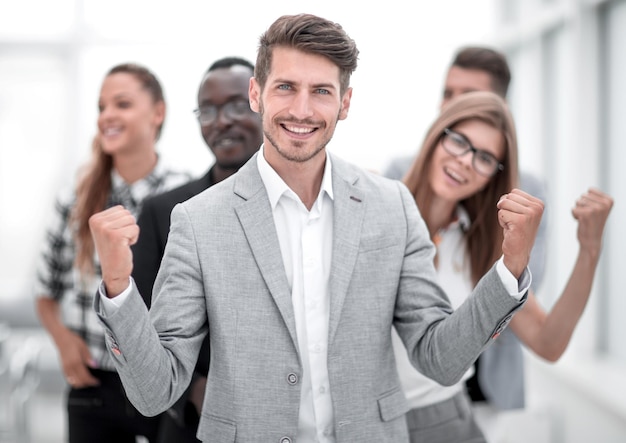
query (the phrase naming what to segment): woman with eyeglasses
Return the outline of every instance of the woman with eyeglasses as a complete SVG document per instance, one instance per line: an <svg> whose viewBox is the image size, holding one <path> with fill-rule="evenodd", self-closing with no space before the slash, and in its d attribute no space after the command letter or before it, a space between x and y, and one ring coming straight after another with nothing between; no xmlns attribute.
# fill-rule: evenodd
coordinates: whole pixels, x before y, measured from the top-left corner
<svg viewBox="0 0 626 443"><path fill-rule="evenodd" d="M189 175L170 170L159 159L156 148L166 114L166 106L161 86L154 74L144 67L134 64L120 64L109 70L102 83L98 103L97 135L93 138L92 159L81 171L75 188L57 200L55 218L47 234L35 289L37 312L41 322L53 339L58 351L62 370L69 387L67 398L68 442L136 442L136 436L143 436L154 442L159 418L144 418L126 398L121 382L106 347L104 331L92 307L101 277L99 264L88 223L90 216L114 205L123 205L137 217L145 198L177 186L189 180Z"/></svg>
<svg viewBox="0 0 626 443"><path fill-rule="evenodd" d="M437 249L435 261L440 282L455 309L463 302L481 277L502 255L503 231L499 224L496 204L500 196L518 186L518 154L514 122L503 100L492 92L473 92L459 96L445 108L429 129L418 155L403 180L414 197ZM524 307L514 315L509 325L492 346L507 345L501 341L511 332L532 352L551 363L558 360L565 350L588 299L601 250L603 230L613 203L612 198L597 189L590 189L576 201L572 214L578 223L579 252L570 278L562 294L549 313L544 312L531 290ZM412 442L449 443L495 441L490 438L491 432L497 430L497 409L486 403L474 411L464 385L475 369L470 369L456 385L444 387L420 374L409 362L406 350L394 329L393 341L400 379L411 410L406 415ZM523 389L522 385L510 389Z"/></svg>

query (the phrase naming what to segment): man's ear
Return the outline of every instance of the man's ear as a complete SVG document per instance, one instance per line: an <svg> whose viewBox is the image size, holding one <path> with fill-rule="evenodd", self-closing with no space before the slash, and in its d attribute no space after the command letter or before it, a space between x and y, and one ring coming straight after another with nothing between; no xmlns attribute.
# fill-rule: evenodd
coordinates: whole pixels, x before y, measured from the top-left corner
<svg viewBox="0 0 626 443"><path fill-rule="evenodd" d="M339 115L339 120L343 120L347 118L349 109L350 107L352 92L352 88L351 87L347 89L342 98L341 109Z"/></svg>
<svg viewBox="0 0 626 443"><path fill-rule="evenodd" d="M249 96L250 106L253 111L259 113L260 111L260 86L254 77L251 77L249 85Z"/></svg>
<svg viewBox="0 0 626 443"><path fill-rule="evenodd" d="M155 108L153 123L155 126L157 128L163 125L166 113L166 105L164 101L157 101L154 106L155 106L154 110Z"/></svg>

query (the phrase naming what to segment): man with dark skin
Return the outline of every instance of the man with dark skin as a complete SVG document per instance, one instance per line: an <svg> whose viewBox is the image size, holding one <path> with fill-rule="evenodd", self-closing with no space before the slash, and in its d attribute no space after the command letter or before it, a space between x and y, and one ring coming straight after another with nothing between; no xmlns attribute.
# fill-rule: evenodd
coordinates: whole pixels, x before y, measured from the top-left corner
<svg viewBox="0 0 626 443"><path fill-rule="evenodd" d="M170 213L175 205L186 200L235 173L259 148L262 142L262 129L260 116L250 110L248 94L249 82L254 70L253 64L243 58L227 57L215 61L204 75L198 91L198 107L195 111L204 141L215 157L215 162L204 176L163 194L154 197L146 201L138 221L140 235L137 243L133 246L134 262L133 278L150 307L152 289L163 255L170 227ZM190 385L181 398L163 417L158 442L197 442L196 433L205 389L209 363L209 345L207 336Z"/></svg>

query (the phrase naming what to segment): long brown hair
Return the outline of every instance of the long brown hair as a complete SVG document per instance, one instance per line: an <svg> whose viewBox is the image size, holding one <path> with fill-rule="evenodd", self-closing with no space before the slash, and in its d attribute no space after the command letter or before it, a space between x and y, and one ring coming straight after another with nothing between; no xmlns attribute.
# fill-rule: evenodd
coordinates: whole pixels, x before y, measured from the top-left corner
<svg viewBox="0 0 626 443"><path fill-rule="evenodd" d="M81 170L76 189L76 201L72 213L72 221L75 225L75 240L77 250L75 264L80 271L82 275L91 275L94 271L93 257L95 249L88 222L90 216L105 209L109 195L112 189L111 174L113 167L113 157L102 150L98 136L94 136L92 143L92 153L90 162ZM105 77L118 73L127 73L132 75L142 84L144 89L151 95L154 103L164 102L163 90L156 76L143 66L131 63L126 63L115 66L108 71ZM159 139L162 130L163 122L157 129L156 140Z"/></svg>
<svg viewBox="0 0 626 443"><path fill-rule="evenodd" d="M482 91L463 94L449 103L428 130L418 155L403 180L413 195L424 219L428 220L434 194L429 182L429 170L433 155L441 139L445 128L452 128L463 121L479 120L501 131L504 139L505 154L501 162L505 168L495 174L482 190L460 202L468 213L472 224L465 233L468 257L470 261L472 281L475 285L502 254L501 246L503 239L503 234L498 222L496 204L501 196L518 186L518 153L516 132L513 119L504 100L494 93Z"/></svg>

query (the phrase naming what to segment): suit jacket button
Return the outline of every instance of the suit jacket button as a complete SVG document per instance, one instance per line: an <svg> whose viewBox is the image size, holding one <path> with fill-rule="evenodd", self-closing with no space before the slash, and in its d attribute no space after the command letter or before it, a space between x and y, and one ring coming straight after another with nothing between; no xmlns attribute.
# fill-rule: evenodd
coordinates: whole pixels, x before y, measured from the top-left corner
<svg viewBox="0 0 626 443"><path fill-rule="evenodd" d="M285 436L280 439L280 443L292 443L292 442L291 438Z"/></svg>
<svg viewBox="0 0 626 443"><path fill-rule="evenodd" d="M287 380L290 385L294 385L298 383L298 378L297 374L293 373L289 373L287 377ZM286 436L285 438L287 438Z"/></svg>

